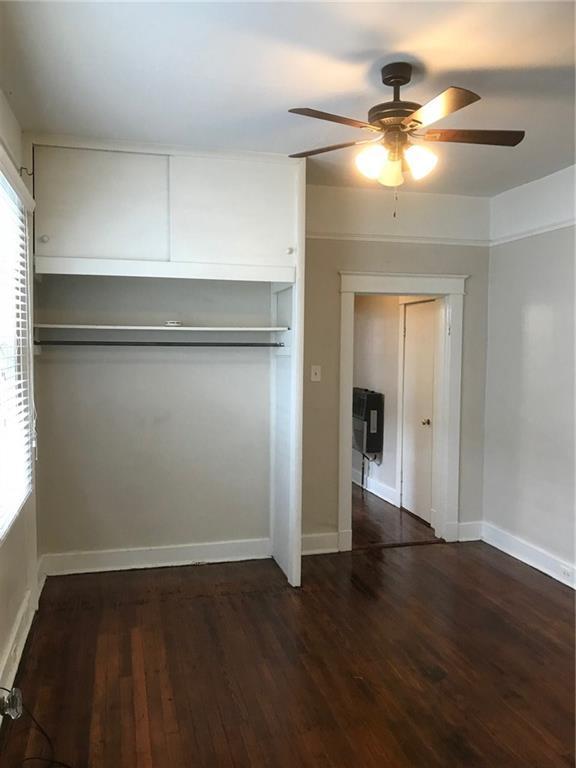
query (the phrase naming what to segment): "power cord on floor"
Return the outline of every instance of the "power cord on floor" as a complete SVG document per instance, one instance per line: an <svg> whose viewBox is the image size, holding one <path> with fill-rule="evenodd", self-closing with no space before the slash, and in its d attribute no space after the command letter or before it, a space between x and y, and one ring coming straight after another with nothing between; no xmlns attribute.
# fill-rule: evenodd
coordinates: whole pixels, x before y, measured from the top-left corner
<svg viewBox="0 0 576 768"><path fill-rule="evenodd" d="M44 738L48 745L50 753L50 757L33 756L23 758L20 764L22 766L27 763L35 761L45 763L48 768L71 768L73 767L69 764L59 760L54 757L54 746L51 738L47 732L28 708L22 702L22 711L26 713L34 725ZM0 690L11 693L10 689L0 686Z"/></svg>

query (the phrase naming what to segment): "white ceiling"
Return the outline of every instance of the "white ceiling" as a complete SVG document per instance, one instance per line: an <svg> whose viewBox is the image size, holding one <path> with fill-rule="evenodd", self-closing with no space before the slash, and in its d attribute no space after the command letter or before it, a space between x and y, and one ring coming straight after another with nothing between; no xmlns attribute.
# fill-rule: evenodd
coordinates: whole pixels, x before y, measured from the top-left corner
<svg viewBox="0 0 576 768"><path fill-rule="evenodd" d="M403 91L404 98L423 103L451 84L477 91L483 99L437 125L451 127L525 129L528 137L516 149L433 144L441 160L433 175L411 188L457 194L492 195L574 163L574 6L571 2L413 3L90 3L14 2L2 4L2 76L0 84L25 130L113 139L184 145L196 150L292 152L361 137L358 130L288 114L289 107L308 106L364 119L370 106L391 97L378 78L381 64L397 59L415 62L417 70L413 83ZM343 150L309 162L309 181L322 184L362 184L353 166L353 150Z"/></svg>

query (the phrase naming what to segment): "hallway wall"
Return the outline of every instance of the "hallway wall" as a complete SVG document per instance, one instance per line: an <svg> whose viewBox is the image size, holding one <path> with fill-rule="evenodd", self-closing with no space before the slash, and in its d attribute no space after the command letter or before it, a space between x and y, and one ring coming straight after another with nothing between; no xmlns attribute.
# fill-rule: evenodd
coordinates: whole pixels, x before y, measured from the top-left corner
<svg viewBox="0 0 576 768"><path fill-rule="evenodd" d="M384 394L384 422L383 451L377 460L366 464L369 489L391 503L397 504L396 473L398 394L398 358L399 302L397 296L357 295L355 301L354 336L354 386L372 389ZM353 450L353 479L359 482L361 477L361 454Z"/></svg>

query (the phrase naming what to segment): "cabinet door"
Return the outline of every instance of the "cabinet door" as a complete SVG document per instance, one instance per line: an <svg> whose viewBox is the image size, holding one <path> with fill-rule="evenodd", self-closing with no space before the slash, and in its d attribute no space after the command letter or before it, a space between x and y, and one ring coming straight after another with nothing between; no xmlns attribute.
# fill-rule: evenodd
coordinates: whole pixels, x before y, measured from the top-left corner
<svg viewBox="0 0 576 768"><path fill-rule="evenodd" d="M168 160L166 156L113 151L37 146L34 151L35 227L35 255L43 257L149 260L168 260Z"/></svg>
<svg viewBox="0 0 576 768"><path fill-rule="evenodd" d="M269 159L206 157L170 157L171 253L171 261L204 262L228 264L294 266L297 228L298 165L288 161Z"/></svg>

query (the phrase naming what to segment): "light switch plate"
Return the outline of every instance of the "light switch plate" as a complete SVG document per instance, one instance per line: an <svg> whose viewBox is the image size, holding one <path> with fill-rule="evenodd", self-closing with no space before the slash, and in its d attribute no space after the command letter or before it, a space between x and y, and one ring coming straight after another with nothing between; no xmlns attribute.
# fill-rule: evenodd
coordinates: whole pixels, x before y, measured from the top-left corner
<svg viewBox="0 0 576 768"><path fill-rule="evenodd" d="M321 366L319 365L312 365L311 368L311 381L314 382L320 382L321 380Z"/></svg>

